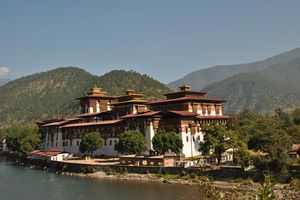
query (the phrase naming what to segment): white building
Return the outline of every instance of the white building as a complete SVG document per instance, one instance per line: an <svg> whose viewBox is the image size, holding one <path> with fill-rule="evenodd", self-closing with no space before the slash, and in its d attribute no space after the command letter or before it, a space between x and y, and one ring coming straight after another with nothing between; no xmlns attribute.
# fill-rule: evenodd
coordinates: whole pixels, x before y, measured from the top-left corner
<svg viewBox="0 0 300 200"><path fill-rule="evenodd" d="M80 108L81 114L76 116L75 118L51 120L38 123L43 136L43 150L48 150L54 148L63 148L64 150L73 154L80 154L79 149L80 142L83 135L88 132L94 131L98 132L105 141L104 146L94 154L99 155L111 156L118 155L114 148L120 135L127 130L139 130L146 138L148 150L152 150L152 139L159 130L174 131L184 144L181 153L186 157L193 157L201 154L199 151L199 144L203 139L203 134L201 131L201 127L206 124L219 124L226 125L229 118L228 116L223 116L222 107L224 100L208 98L205 97L205 93L196 91L191 91L189 86L183 85L178 92L174 92L165 94L166 99L153 102L149 102L142 99L143 95L135 93L131 90L127 90L125 95L116 97L106 95L100 88L94 87L90 90L86 96L78 98L80 101Z"/></svg>

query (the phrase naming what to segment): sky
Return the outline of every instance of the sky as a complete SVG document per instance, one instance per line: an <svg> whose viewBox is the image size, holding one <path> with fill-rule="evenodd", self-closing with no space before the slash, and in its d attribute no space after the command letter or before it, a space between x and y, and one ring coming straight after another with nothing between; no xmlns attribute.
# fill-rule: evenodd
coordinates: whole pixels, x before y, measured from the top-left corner
<svg viewBox="0 0 300 200"><path fill-rule="evenodd" d="M300 47L300 0L271 0L267 1L255 0L228 0L224 1L210 0L205 1L199 0L118 0L53 0L49 1L35 0L0 0L0 78L7 78L14 79L31 74L50 70L59 67L73 66L82 68L95 75L102 75L116 69L134 70L143 74L147 74L164 83L168 83L196 70L220 64L240 64L264 59L295 48Z"/></svg>

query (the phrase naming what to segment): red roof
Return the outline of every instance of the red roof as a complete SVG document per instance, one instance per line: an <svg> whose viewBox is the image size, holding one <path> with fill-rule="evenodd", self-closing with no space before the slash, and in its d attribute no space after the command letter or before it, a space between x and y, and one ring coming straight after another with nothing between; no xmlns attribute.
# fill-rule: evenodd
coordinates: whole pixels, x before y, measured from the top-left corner
<svg viewBox="0 0 300 200"><path fill-rule="evenodd" d="M217 103L226 102L225 100L217 99L207 98L203 98L187 97L179 97L181 98L167 99L159 101L152 102L148 103L149 105L156 104L160 104L172 102L185 101L200 101L205 103L208 102L213 102Z"/></svg>
<svg viewBox="0 0 300 200"><path fill-rule="evenodd" d="M298 152L300 149L300 144L293 144L290 150L288 151L293 152Z"/></svg>
<svg viewBox="0 0 300 200"><path fill-rule="evenodd" d="M123 121L121 120L105 120L103 121L93 122L79 123L69 124L61 127L64 128L76 127L89 126L105 125L113 124Z"/></svg>
<svg viewBox="0 0 300 200"><path fill-rule="evenodd" d="M30 153L32 154L37 153L42 151L40 150L35 150Z"/></svg>
<svg viewBox="0 0 300 200"><path fill-rule="evenodd" d="M36 151L31 152L31 154L36 155L44 156L45 154L45 152L38 150Z"/></svg>
<svg viewBox="0 0 300 200"><path fill-rule="evenodd" d="M63 152L63 149L52 149L48 152L46 152L39 150L35 150L30 153L34 155L44 156L51 157L51 156L55 156Z"/></svg>
<svg viewBox="0 0 300 200"><path fill-rule="evenodd" d="M88 95L81 97L74 98L77 99L91 98L95 98L110 99L116 99L116 97L114 96L101 95L97 95L93 94L95 95Z"/></svg>
<svg viewBox="0 0 300 200"><path fill-rule="evenodd" d="M45 152L44 156L45 156L49 157L58 155L58 154L62 152Z"/></svg>
<svg viewBox="0 0 300 200"><path fill-rule="evenodd" d="M168 112L176 114L182 116L197 116L197 114L193 112L185 111L181 111L172 110L168 111Z"/></svg>
<svg viewBox="0 0 300 200"><path fill-rule="evenodd" d="M79 117L83 117L90 116L94 116L99 114L102 112L98 112L94 113L86 113L78 115L76 116Z"/></svg>
<svg viewBox="0 0 300 200"><path fill-rule="evenodd" d="M65 119L61 121L54 122L47 124L42 125L43 127L54 126L59 126L64 124L68 122L77 120L80 118L68 118L70 119Z"/></svg>
<svg viewBox="0 0 300 200"><path fill-rule="evenodd" d="M53 148L49 150L51 151L49 152L63 152L64 150L65 149Z"/></svg>
<svg viewBox="0 0 300 200"><path fill-rule="evenodd" d="M207 92L197 91L192 91L188 90L186 91L182 91L172 92L164 94L165 96L177 94L194 94L205 95L206 93Z"/></svg>
<svg viewBox="0 0 300 200"><path fill-rule="evenodd" d="M94 116L105 113L112 112L110 111L104 111L102 112L88 113L86 113L82 114L76 116L78 117L87 117Z"/></svg>
<svg viewBox="0 0 300 200"><path fill-rule="evenodd" d="M122 118L127 118L142 117L149 117L154 115L160 113L160 111L152 111L143 113L135 114L131 114L120 117Z"/></svg>
<svg viewBox="0 0 300 200"><path fill-rule="evenodd" d="M197 116L196 118L201 119L228 119L231 117L227 116L217 116L219 115L215 116L199 116L201 115Z"/></svg>

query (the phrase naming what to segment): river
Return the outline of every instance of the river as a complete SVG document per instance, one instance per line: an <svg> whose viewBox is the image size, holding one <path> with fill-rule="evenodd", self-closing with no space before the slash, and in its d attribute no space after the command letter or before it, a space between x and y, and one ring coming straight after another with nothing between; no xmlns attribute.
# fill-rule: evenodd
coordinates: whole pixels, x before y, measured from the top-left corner
<svg viewBox="0 0 300 200"><path fill-rule="evenodd" d="M163 183L145 183L129 181L105 180L97 180L85 178L67 176L36 170L14 165L13 163L5 162L0 160L0 200L12 200L16 199L29 200L106 200L173 200L187 200L202 199L200 189L195 186L169 184Z"/></svg>

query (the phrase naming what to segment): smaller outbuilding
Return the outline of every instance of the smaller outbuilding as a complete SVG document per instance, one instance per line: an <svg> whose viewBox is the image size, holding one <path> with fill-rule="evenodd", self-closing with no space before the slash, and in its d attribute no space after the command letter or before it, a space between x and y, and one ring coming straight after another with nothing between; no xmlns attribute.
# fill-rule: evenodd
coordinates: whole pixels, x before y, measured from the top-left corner
<svg viewBox="0 0 300 200"><path fill-rule="evenodd" d="M300 144L293 144L290 150L289 151L289 155L293 158L299 159L300 155Z"/></svg>
<svg viewBox="0 0 300 200"><path fill-rule="evenodd" d="M180 161L180 157L178 156L162 156L164 155L158 156L141 156L131 155L127 155L125 156L121 156L119 157L120 163L120 165L142 166L154 166L169 167L173 167L178 166L178 164Z"/></svg>
<svg viewBox="0 0 300 200"><path fill-rule="evenodd" d="M61 149L50 149L52 150L48 151L35 150L31 152L31 157L32 159L36 159L50 161L60 161L67 160L69 157L70 156L68 152L65 152Z"/></svg>

